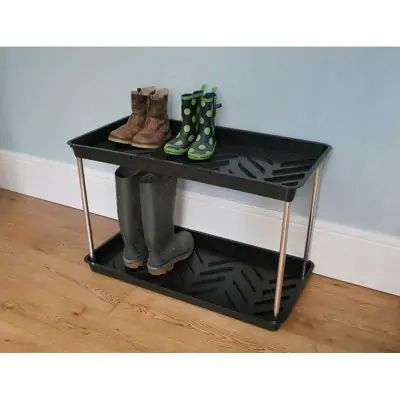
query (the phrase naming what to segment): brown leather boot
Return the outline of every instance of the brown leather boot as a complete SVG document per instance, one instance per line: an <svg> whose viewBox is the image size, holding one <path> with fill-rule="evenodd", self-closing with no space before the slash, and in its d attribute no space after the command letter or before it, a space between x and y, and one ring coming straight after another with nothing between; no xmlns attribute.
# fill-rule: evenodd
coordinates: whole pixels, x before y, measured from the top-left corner
<svg viewBox="0 0 400 400"><path fill-rule="evenodd" d="M110 141L121 143L130 144L134 136L144 127L146 116L146 110L148 97L156 91L154 85L149 87L145 87L136 91L131 91L131 101L132 113L127 122L123 125L110 133L109 138Z"/></svg>
<svg viewBox="0 0 400 400"><path fill-rule="evenodd" d="M143 148L159 148L163 146L164 142L168 140L171 136L168 116L167 113L168 89L158 89L155 94L149 97L148 107L146 120L143 129L138 132L133 138L132 142L132 146Z"/></svg>

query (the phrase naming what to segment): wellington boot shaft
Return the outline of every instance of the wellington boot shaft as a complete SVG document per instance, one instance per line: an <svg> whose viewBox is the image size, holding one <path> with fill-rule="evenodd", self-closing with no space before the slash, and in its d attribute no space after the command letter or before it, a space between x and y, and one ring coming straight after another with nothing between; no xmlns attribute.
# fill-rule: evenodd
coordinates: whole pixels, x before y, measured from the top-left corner
<svg viewBox="0 0 400 400"><path fill-rule="evenodd" d="M199 129L195 140L188 150L188 158L192 160L205 160L209 159L214 155L216 146L215 125L215 121L216 109L222 105L216 103L216 96L215 87L212 92L206 93L201 100L199 125Z"/></svg>
<svg viewBox="0 0 400 400"><path fill-rule="evenodd" d="M182 95L181 98L182 125L180 131L175 137L165 144L164 149L164 153L172 155L182 155L186 153L190 146L195 140L199 126L200 110L200 105L201 99L204 93L203 86L202 88L192 93Z"/></svg>
<svg viewBox="0 0 400 400"><path fill-rule="evenodd" d="M144 264L147 252L145 244L144 237L141 214L140 193L140 180L143 175L141 171L134 170L129 168L120 167L115 171L116 191L118 218L121 234L124 244L124 252L123 256L126 266L132 268L136 268Z"/></svg>

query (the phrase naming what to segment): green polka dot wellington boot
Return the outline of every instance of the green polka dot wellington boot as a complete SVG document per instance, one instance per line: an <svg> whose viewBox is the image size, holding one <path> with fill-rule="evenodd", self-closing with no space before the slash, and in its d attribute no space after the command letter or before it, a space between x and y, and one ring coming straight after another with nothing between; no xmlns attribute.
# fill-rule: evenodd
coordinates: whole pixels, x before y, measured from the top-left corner
<svg viewBox="0 0 400 400"><path fill-rule="evenodd" d="M221 107L221 104L216 104L216 88L213 88L211 92L205 94L201 100L199 127L198 133L195 142L190 147L188 151L188 158L192 160L209 160L214 154L216 146L215 127L215 117L217 108Z"/></svg>
<svg viewBox="0 0 400 400"><path fill-rule="evenodd" d="M179 134L164 145L164 153L171 155L182 155L186 153L192 143L193 143L196 136L199 124L199 118L200 104L202 97L204 94L205 85L203 85L200 90L195 91L190 94L184 94L181 96L182 106L182 125Z"/></svg>

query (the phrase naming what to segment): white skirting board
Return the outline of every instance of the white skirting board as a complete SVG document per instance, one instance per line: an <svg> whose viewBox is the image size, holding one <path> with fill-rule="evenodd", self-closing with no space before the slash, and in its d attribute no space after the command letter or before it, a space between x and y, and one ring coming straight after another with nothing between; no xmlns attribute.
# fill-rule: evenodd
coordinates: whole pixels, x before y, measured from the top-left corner
<svg viewBox="0 0 400 400"><path fill-rule="evenodd" d="M315 273L390 293L400 295L400 238L319 220L317 216L310 259L315 262ZM178 191L175 214L176 223L181 226L219 236L262 247L278 249L282 213L190 191ZM81 209L81 201L78 182L77 167L73 165L0 149L0 187L57 203ZM91 212L116 219L115 189L114 178L112 173L85 168L86 179L88 190L89 207ZM307 220L299 215L291 214L288 244L288 253L301 256L304 248ZM82 217L82 230L85 222Z"/></svg>

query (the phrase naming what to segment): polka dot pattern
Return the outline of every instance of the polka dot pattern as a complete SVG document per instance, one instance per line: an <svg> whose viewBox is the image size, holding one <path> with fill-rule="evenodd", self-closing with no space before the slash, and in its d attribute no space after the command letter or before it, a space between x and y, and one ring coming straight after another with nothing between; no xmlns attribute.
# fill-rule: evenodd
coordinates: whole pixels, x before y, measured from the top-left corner
<svg viewBox="0 0 400 400"><path fill-rule="evenodd" d="M195 160L202 160L209 159L214 153L216 139L214 135L214 122L215 112L214 108L215 100L207 97L200 97L185 99L182 100L182 126L180 132L170 142L166 144L164 148L168 154L178 155L187 153L188 157Z"/></svg>

